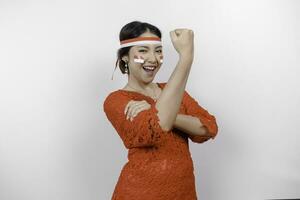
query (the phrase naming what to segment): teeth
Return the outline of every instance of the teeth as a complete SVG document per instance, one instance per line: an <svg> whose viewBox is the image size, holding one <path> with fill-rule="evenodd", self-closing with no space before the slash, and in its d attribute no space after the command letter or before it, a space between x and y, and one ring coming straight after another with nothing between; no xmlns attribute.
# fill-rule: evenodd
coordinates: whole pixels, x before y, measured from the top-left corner
<svg viewBox="0 0 300 200"><path fill-rule="evenodd" d="M150 70L154 70L155 68L156 67L151 67L145 66L143 67Z"/></svg>

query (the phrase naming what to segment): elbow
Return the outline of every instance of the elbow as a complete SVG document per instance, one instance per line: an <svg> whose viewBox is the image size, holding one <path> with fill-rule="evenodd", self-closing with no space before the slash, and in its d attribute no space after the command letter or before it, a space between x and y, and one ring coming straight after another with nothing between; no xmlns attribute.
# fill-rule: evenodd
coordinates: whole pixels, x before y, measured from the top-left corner
<svg viewBox="0 0 300 200"><path fill-rule="evenodd" d="M214 126L207 126L209 127L203 126L203 129L205 129L205 135L211 137L213 139L215 138L218 133L218 128L217 124L212 125Z"/></svg>
<svg viewBox="0 0 300 200"><path fill-rule="evenodd" d="M158 113L159 123L159 124L162 130L167 131L169 131L173 129L173 125L175 121L176 118L175 118L172 120L169 119L171 118L167 118L160 116Z"/></svg>
<svg viewBox="0 0 300 200"><path fill-rule="evenodd" d="M168 121L159 121L160 127L161 125L162 130L167 131L169 131L173 129L173 123L171 123Z"/></svg>
<svg viewBox="0 0 300 200"><path fill-rule="evenodd" d="M198 130L196 135L197 135L205 137L209 137L214 138L217 133L217 130L215 129L211 129L213 128L209 127L202 125Z"/></svg>
<svg viewBox="0 0 300 200"><path fill-rule="evenodd" d="M203 143L209 140L210 139L212 139L210 137L202 136L190 136L190 138L193 142L198 143Z"/></svg>
<svg viewBox="0 0 300 200"><path fill-rule="evenodd" d="M168 125L163 123L160 123L161 128L163 131L167 131L168 133L168 131L172 130L173 126Z"/></svg>
<svg viewBox="0 0 300 200"><path fill-rule="evenodd" d="M196 143L203 143L211 139L214 139L216 137L218 130L218 129L217 125L213 126L201 126L198 131L197 134L198 135L191 135L189 136L192 141Z"/></svg>

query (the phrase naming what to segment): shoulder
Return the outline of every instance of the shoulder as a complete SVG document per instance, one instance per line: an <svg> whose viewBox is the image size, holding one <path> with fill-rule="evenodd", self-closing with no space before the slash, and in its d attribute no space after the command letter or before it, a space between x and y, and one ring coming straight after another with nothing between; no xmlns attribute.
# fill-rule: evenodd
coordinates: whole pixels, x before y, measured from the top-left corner
<svg viewBox="0 0 300 200"><path fill-rule="evenodd" d="M128 99L129 98L124 95L118 90L115 91L111 92L105 97L105 98L103 102L103 108L105 112L108 110L115 109L120 105L124 104L122 103L128 100Z"/></svg>
<svg viewBox="0 0 300 200"><path fill-rule="evenodd" d="M113 99L119 97L117 96L121 96L119 92L119 90L114 90L116 91L113 91L107 94L104 100L104 102L106 102Z"/></svg>

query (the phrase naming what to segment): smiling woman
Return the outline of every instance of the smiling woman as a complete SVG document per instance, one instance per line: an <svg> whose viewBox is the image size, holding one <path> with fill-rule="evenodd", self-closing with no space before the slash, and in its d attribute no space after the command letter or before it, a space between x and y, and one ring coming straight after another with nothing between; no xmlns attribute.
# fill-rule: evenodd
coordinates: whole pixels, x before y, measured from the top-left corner
<svg viewBox="0 0 300 200"><path fill-rule="evenodd" d="M129 23L122 28L119 35L120 43L120 47L121 47L118 51L117 55L117 59L115 69L118 65L123 74L128 74L128 77L131 72L136 70L131 68L136 67L136 63L144 64L145 57L150 53L154 53L156 57L154 59L158 60L158 63L148 63L147 65L151 65L157 67L162 64L163 58L161 40L161 31L156 27L148 23L143 23L136 21ZM130 54L133 57L129 57ZM153 62L153 57L151 61ZM129 63L127 62L132 61ZM131 62L134 61L134 63Z"/></svg>
<svg viewBox="0 0 300 200"><path fill-rule="evenodd" d="M161 38L157 37L155 34L151 33L148 28L145 32L138 37L133 39L121 40L121 49L128 48L128 53L123 55L119 55L118 62L125 63L124 67L124 71L127 75L131 74L131 79L147 79L152 78L152 80L146 80L143 82L151 82L159 69L163 62L163 56L162 51ZM122 72L122 65L119 65ZM130 84L134 85L135 83Z"/></svg>
<svg viewBox="0 0 300 200"><path fill-rule="evenodd" d="M193 31L185 29L177 29L170 33L173 44L180 55L178 63L168 82L164 83L153 83L154 78L163 63L163 54L161 42L161 32L155 26L145 23L134 21L124 26L120 33L120 43L121 47L118 51L118 58L117 63L122 73L128 75L128 83L124 88L110 93L104 101L103 108L107 117L119 135L128 151L128 162L124 165L112 195L112 200L172 200L176 199L185 200L197 200L193 162L190 154L188 141L189 137L193 142L202 143L215 138L218 130L215 117L202 107L184 90L193 59Z"/></svg>

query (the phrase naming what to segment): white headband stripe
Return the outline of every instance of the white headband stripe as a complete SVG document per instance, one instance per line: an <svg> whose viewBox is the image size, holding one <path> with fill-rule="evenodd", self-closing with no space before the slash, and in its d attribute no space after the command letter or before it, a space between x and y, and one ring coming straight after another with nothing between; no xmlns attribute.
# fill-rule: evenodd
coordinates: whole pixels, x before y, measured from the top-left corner
<svg viewBox="0 0 300 200"><path fill-rule="evenodd" d="M161 41L149 40L142 40L143 41L128 42L130 43L121 44L121 48L125 47L138 45L149 44L161 44Z"/></svg>

